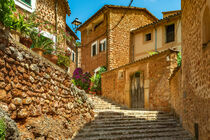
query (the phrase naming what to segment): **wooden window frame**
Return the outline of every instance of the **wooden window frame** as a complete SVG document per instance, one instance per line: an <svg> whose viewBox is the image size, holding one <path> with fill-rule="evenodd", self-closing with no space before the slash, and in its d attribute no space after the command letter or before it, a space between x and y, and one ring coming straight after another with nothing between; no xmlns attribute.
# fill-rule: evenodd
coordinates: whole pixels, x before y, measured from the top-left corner
<svg viewBox="0 0 210 140"><path fill-rule="evenodd" d="M146 33L145 36L145 40L144 38L145 42L147 42L152 40L152 33ZM150 39L148 40L147 36L148 38L148 35L150 35Z"/></svg>
<svg viewBox="0 0 210 140"><path fill-rule="evenodd" d="M107 41L106 41L106 38L100 41L100 44L99 44L99 52L103 52L106 51L106 48L107 48ZM102 46L101 46L102 45ZM101 48L102 47L102 48Z"/></svg>
<svg viewBox="0 0 210 140"><path fill-rule="evenodd" d="M92 42L91 49L91 57L93 57L97 55L98 54L97 50L98 46L98 42L97 41L93 43ZM96 47L95 46L96 52L94 56L93 54L93 48L95 45Z"/></svg>
<svg viewBox="0 0 210 140"><path fill-rule="evenodd" d="M166 36L165 41L166 43L170 43L175 41L175 27L176 27L175 24L169 24L171 25L166 25L165 28L165 34ZM169 26L173 26L174 28L173 32L171 31L172 32L168 32L168 27L171 27ZM173 39L170 40L169 38L169 34L172 34L173 33Z"/></svg>

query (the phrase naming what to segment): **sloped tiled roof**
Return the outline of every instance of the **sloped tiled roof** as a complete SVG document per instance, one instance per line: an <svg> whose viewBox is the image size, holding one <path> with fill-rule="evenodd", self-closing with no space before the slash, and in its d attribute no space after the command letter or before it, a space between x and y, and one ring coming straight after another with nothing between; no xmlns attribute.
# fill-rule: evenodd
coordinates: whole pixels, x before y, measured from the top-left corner
<svg viewBox="0 0 210 140"><path fill-rule="evenodd" d="M108 72L113 71L117 69L121 69L120 68L128 66L141 61L146 60L151 58L162 54L168 52L177 52L175 49L171 48L166 48L168 49L163 49L165 50L158 51L158 53L146 56L143 57L137 60L127 64L121 66L117 68L113 69L109 71L106 72ZM106 73L105 71L104 73Z"/></svg>
<svg viewBox="0 0 210 140"><path fill-rule="evenodd" d="M64 0L66 8L66 11L68 15L69 17L71 13L70 7L68 1L69 0Z"/></svg>
<svg viewBox="0 0 210 140"><path fill-rule="evenodd" d="M148 24L144 26L141 26L135 29L132 29L131 32L133 32L141 30L147 28L154 27L154 25L157 25L162 23L170 19L172 19L176 17L181 16L181 11L179 12L175 13L177 14L171 15L169 16L164 18L152 23Z"/></svg>

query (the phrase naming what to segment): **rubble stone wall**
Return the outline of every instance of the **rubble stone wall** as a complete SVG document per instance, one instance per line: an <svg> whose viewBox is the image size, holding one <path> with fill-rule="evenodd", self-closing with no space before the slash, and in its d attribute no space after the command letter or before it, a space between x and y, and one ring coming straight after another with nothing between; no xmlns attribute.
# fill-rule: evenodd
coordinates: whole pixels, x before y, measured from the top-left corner
<svg viewBox="0 0 210 140"><path fill-rule="evenodd" d="M191 133L195 134L195 124L198 124L199 139L204 140L210 140L210 77L209 79L210 73L210 64L209 66L210 58L210 46L209 42L206 47L203 43L208 43L204 41L205 36L209 41L210 39L207 35L209 32L209 22L206 26L204 20L206 19L208 22L209 16L205 15L204 12L210 12L206 9L210 7L210 0L182 0L182 60L182 78L181 93L183 96L183 125L186 129L190 130ZM203 34L206 32L207 34ZM210 15L210 13L207 14Z"/></svg>
<svg viewBox="0 0 210 140"><path fill-rule="evenodd" d="M109 25L108 46L108 70L111 70L117 68L130 62L130 32L131 30L147 24L151 23L155 21L149 14L144 11L137 10L117 9L112 9L110 10L109 19ZM120 19L124 16L123 20ZM121 21L120 23L118 22Z"/></svg>
<svg viewBox="0 0 210 140"><path fill-rule="evenodd" d="M8 41L7 35L5 33L6 31L1 29L0 32L0 107L8 113L12 119L16 121L21 135L21 139L29 138L34 139L44 138L47 139L64 139L71 138L74 133L85 123L91 119L93 114L91 103L87 99L85 92L78 89L73 85L71 83L71 77L61 69L44 58L43 58L21 45L12 41Z"/></svg>
<svg viewBox="0 0 210 140"><path fill-rule="evenodd" d="M155 56L152 56L136 62L121 67L104 73L102 75L102 95L122 105L124 105L128 107L131 107L131 77L137 72L143 73L142 74L143 78L144 98L144 108L146 109L153 110L157 110L170 111L170 94L169 83L168 79L171 73L171 69L174 69L171 65L175 59L174 56L177 54L168 50L168 51L162 53ZM169 57L168 61L167 57Z"/></svg>

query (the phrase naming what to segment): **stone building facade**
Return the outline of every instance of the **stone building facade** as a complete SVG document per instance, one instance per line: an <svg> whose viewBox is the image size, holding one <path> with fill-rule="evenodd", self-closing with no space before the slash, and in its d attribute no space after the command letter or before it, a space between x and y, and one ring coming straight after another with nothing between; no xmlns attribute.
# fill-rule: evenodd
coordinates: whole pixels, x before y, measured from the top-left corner
<svg viewBox="0 0 210 140"><path fill-rule="evenodd" d="M76 47L76 41L79 40L79 39L75 33L70 29L68 25L66 25L66 32L67 32L70 37L71 35L71 40L69 41L67 41L67 47L68 51L72 52L71 53L70 60L70 65L69 70L68 70L71 76L72 76L73 73L77 66L78 67L79 67L79 63L80 49L77 45Z"/></svg>
<svg viewBox="0 0 210 140"><path fill-rule="evenodd" d="M178 53L168 49L163 51L158 54L143 58L139 60L120 67L116 69L106 72L102 74L102 95L122 105L124 105L130 108L133 108L133 103L136 100L131 98L138 98L139 95L135 96L135 92L133 95L132 92L133 88L138 87L138 83L141 87L134 92L143 91L136 94L142 94L142 100L137 102L137 104L143 103L142 108L149 110L155 110L170 111L170 91L168 78L173 70L177 65L176 58ZM138 82L133 83L133 76L140 73Z"/></svg>
<svg viewBox="0 0 210 140"><path fill-rule="evenodd" d="M81 37L82 45L81 54L82 68L86 71L92 72L96 69L101 66L106 66L110 70L116 68L125 64L129 63L129 59L130 31L131 29L151 23L158 20L149 11L144 8L131 7L117 6L110 5L106 5L101 9L89 19L81 26L78 28L81 32Z"/></svg>
<svg viewBox="0 0 210 140"><path fill-rule="evenodd" d="M163 17L165 18L158 20L158 21L151 24L139 27L137 29L133 29L131 32L130 55L130 62L135 61L143 57L147 56L152 52L156 52L170 48L173 49L171 48L181 51L181 11L177 11L178 12L166 12L172 14L170 15L164 13Z"/></svg>
<svg viewBox="0 0 210 140"><path fill-rule="evenodd" d="M210 58L210 13L210 0L182 0L182 53L181 84L181 88L180 93L183 98L183 114L181 115L181 119L183 122L183 126L201 140L210 140L210 64L209 66Z"/></svg>
<svg viewBox="0 0 210 140"><path fill-rule="evenodd" d="M56 36L60 34L64 31L65 33L66 29L66 16L67 14L70 15L71 11L67 0L27 0L27 2L24 0L14 0L16 5L16 9L17 9L16 13L19 13L23 15L30 16L31 13L35 12L37 14L37 18L38 17L36 22L42 23L46 23L47 21L47 25L43 25L43 26L39 28L41 29L44 36L50 38L55 42L57 41ZM61 44L64 47L62 48L66 48L66 41L62 41Z"/></svg>

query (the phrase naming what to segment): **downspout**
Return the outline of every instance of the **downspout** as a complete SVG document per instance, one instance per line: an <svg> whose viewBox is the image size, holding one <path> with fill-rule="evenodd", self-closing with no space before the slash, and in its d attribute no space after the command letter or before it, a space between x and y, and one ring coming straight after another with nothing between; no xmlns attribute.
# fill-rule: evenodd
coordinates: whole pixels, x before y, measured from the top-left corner
<svg viewBox="0 0 210 140"><path fill-rule="evenodd" d="M108 60L109 56L109 54L108 56L109 50L109 43L110 45L109 40L109 36L108 38L109 34L109 30L108 27L109 29L108 22L108 12L105 13L106 27L106 36L107 40L106 45L106 67L108 71L109 69L109 61L108 63L109 59Z"/></svg>
<svg viewBox="0 0 210 140"><path fill-rule="evenodd" d="M76 42L76 68L78 68L78 49L79 45L78 47Z"/></svg>
<svg viewBox="0 0 210 140"><path fill-rule="evenodd" d="M155 52L157 52L157 28L155 26Z"/></svg>
<svg viewBox="0 0 210 140"><path fill-rule="evenodd" d="M55 23L56 37L56 46L58 41L57 35L58 27L57 15L58 13L58 0L55 0Z"/></svg>

